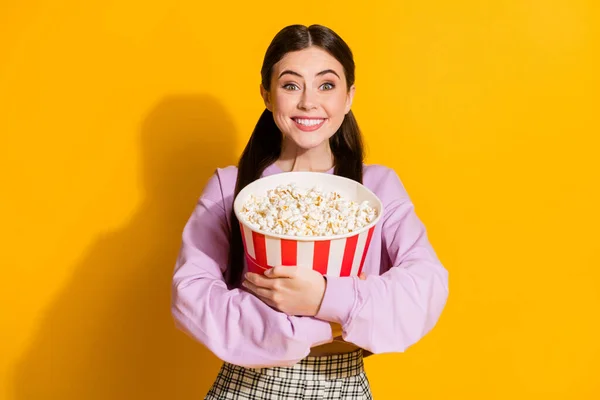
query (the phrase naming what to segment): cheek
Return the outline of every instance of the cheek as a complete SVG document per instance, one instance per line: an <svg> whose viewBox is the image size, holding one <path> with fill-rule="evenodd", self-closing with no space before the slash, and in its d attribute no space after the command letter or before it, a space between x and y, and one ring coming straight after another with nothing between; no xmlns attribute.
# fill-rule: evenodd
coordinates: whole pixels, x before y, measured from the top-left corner
<svg viewBox="0 0 600 400"><path fill-rule="evenodd" d="M281 114L286 113L291 110L294 109L298 101L291 96L283 94L277 94L274 99L273 107L276 112Z"/></svg>
<svg viewBox="0 0 600 400"><path fill-rule="evenodd" d="M343 119L345 112L345 96L341 95L342 96L336 96L335 98L331 98L324 106L324 107L331 118L336 119Z"/></svg>
<svg viewBox="0 0 600 400"><path fill-rule="evenodd" d="M278 97L273 99L272 108L273 115L276 122L284 119L289 112L290 107L289 102L284 98Z"/></svg>

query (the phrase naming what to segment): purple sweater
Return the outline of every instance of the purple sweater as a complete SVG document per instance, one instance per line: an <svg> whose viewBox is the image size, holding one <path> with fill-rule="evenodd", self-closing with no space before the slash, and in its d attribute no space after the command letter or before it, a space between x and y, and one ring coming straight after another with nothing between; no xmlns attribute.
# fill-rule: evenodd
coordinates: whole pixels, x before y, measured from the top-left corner
<svg viewBox="0 0 600 400"><path fill-rule="evenodd" d="M312 347L333 341L332 330L328 321L339 323L343 329L343 339L373 353L400 352L415 343L434 327L445 305L448 294L448 274L438 259L428 240L425 228L415 213L413 205L395 170L379 165L364 165L363 183L380 198L384 206L384 214L376 226L363 269L368 278L362 281L356 277L328 277L321 308L315 317L289 316L273 309L252 294L242 289L228 290L223 277L229 254L230 213L232 209L237 171L236 166L218 169L208 182L183 232L181 249L175 267L172 289L172 314L178 327L202 343L223 361L247 367L289 366L306 357ZM264 171L263 176L283 172L273 163Z"/></svg>

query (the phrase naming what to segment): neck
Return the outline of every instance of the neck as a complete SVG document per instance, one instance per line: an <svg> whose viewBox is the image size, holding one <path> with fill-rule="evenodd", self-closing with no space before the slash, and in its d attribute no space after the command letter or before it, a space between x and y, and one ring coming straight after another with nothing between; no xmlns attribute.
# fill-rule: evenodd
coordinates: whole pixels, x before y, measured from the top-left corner
<svg viewBox="0 0 600 400"><path fill-rule="evenodd" d="M284 141L280 157L276 162L280 169L284 171L300 171L323 172L330 170L334 165L334 158L329 145L328 139L321 145L315 148L306 150L299 148L294 144L284 139Z"/></svg>

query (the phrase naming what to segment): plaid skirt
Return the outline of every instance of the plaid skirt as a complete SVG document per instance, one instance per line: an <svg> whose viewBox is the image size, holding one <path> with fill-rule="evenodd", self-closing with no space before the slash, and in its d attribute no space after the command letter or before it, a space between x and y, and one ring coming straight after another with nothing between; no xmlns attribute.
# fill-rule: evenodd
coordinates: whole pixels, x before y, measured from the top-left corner
<svg viewBox="0 0 600 400"><path fill-rule="evenodd" d="M204 400L231 399L273 400L304 399L317 400L340 399L363 400L372 399L369 382L365 374L362 349L349 353L315 357L307 357L295 365L288 367L248 368L238 366L225 362L222 366L215 381L206 396Z"/></svg>

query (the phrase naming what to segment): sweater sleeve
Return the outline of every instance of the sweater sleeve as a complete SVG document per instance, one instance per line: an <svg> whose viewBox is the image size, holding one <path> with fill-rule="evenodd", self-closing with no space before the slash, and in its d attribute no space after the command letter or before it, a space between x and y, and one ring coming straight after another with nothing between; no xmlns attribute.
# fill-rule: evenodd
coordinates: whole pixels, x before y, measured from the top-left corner
<svg viewBox="0 0 600 400"><path fill-rule="evenodd" d="M388 255L391 268L379 276L371 275L365 280L361 280L356 277L328 277L324 298L320 309L316 317L328 321L336 322L342 325L344 340L355 344L373 353L402 352L419 340L433 328L440 316L448 297L448 274L437 257L427 237L426 229L414 211L414 207L396 173L390 169L386 169L384 211L382 231L382 253Z"/></svg>
<svg viewBox="0 0 600 400"><path fill-rule="evenodd" d="M309 354L311 347L332 341L332 331L329 323L312 317L289 316L270 307L252 294L240 289L228 290L223 276L227 264L229 248L229 229L219 176L216 172L209 181L183 231L182 243L176 263L172 283L172 301L171 308L176 326L203 344L223 361L247 367L283 366L292 365Z"/></svg>

